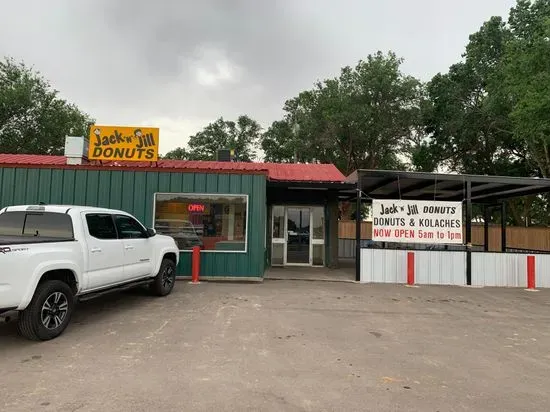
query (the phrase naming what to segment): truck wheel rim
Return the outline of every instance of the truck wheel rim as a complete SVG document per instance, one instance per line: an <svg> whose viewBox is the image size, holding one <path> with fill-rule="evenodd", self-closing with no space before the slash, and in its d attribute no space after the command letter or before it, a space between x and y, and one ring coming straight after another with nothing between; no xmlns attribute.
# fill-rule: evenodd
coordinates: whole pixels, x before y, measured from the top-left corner
<svg viewBox="0 0 550 412"><path fill-rule="evenodd" d="M43 326L50 330L56 329L61 326L67 315L69 307L68 300L65 294L61 292L54 292L48 296L43 305L41 311L41 319Z"/></svg>
<svg viewBox="0 0 550 412"><path fill-rule="evenodd" d="M174 274L174 270L172 266L169 266L165 268L162 279L162 284L165 289L169 288L173 285L174 279L173 280Z"/></svg>

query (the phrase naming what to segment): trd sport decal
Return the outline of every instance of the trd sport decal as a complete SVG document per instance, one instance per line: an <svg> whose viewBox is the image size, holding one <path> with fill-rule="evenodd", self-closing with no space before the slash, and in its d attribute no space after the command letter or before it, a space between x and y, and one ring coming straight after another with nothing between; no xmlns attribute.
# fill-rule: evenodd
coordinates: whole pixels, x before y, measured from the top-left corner
<svg viewBox="0 0 550 412"><path fill-rule="evenodd" d="M16 248L4 247L0 247L0 253L3 254L14 252L25 251L29 249L27 248Z"/></svg>

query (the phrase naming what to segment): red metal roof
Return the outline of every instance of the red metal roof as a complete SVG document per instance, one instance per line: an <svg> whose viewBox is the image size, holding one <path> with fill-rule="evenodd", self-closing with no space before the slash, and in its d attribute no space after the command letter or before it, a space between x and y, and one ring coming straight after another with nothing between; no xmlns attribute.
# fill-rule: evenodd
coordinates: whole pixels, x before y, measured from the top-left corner
<svg viewBox="0 0 550 412"><path fill-rule="evenodd" d="M345 177L333 164L304 164L270 163L227 162L207 161L161 160L155 163L143 162L110 162L101 164L67 165L65 156L13 154L0 154L0 165L32 166L74 168L103 168L110 169L122 167L153 170L164 169L171 169L185 171L212 172L254 174L259 173L266 174L269 180L276 181L301 182L332 182L339 183L345 181Z"/></svg>
<svg viewBox="0 0 550 412"><path fill-rule="evenodd" d="M333 164L303 164L265 163L268 169L269 180L286 181L321 182L344 182L346 178Z"/></svg>
<svg viewBox="0 0 550 412"><path fill-rule="evenodd" d="M0 154L0 164L25 165L62 165L66 164L66 158L63 156L37 155L20 154Z"/></svg>

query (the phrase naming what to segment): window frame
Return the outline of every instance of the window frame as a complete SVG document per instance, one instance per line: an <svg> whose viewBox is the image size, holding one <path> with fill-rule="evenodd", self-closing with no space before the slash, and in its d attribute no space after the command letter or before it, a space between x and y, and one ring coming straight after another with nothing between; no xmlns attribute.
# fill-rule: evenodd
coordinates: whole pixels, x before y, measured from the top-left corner
<svg viewBox="0 0 550 412"><path fill-rule="evenodd" d="M42 237L54 239L66 240L65 239L73 241L75 240L74 222L73 222L72 218L65 213L46 211L39 211L31 210L33 211L25 210L20 210L10 211L6 210L2 215L11 214L19 214L23 215L23 224L21 228L21 233L13 236L26 237L32 238L35 235L25 234L25 231L27 223L27 219L29 215L37 215L41 216L48 215L60 215L65 217L69 220L70 233L70 237L42 236Z"/></svg>
<svg viewBox="0 0 550 412"><path fill-rule="evenodd" d="M249 224L250 219L249 210L250 210L249 201L249 195L241 193L211 193L167 192L155 192L153 195L152 228L156 228L156 208L158 195L181 196L191 198L207 199L210 197L230 197L234 198L236 197L245 199L246 204L245 233L244 236L244 250L201 250L201 253L221 253L248 254L248 248ZM192 253L192 250L186 249L180 249L179 253ZM163 235L159 231L158 234Z"/></svg>
<svg viewBox="0 0 550 412"><path fill-rule="evenodd" d="M113 213L112 215L113 223L114 223L117 234L119 240L132 240L147 239L149 238L147 230L141 223L138 219L130 215L121 213ZM136 223L142 230L143 237L133 237L125 238L127 237L122 237L118 227L117 224L117 218L119 218L120 217L127 218L136 222Z"/></svg>
<svg viewBox="0 0 550 412"><path fill-rule="evenodd" d="M121 240L117 229L115 219L114 221L114 216L112 213L104 212L84 212L84 216L86 224L86 228L87 234L95 239L102 241L117 241ZM89 216L109 216L111 219L115 232L116 237L114 238L107 239L103 238L99 238L91 234L88 221L87 218Z"/></svg>

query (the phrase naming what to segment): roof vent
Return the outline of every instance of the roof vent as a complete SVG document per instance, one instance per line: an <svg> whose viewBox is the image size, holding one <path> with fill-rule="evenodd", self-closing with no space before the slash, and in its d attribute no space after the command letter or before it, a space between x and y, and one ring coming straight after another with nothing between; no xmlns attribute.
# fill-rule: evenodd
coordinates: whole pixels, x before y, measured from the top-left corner
<svg viewBox="0 0 550 412"><path fill-rule="evenodd" d="M235 151L232 149L219 149L217 152L216 160L222 162L233 162L235 158Z"/></svg>
<svg viewBox="0 0 550 412"><path fill-rule="evenodd" d="M88 157L89 139L84 137L78 136L66 136L65 141L65 149L64 153L66 158L66 163L69 165L79 165L87 163Z"/></svg>

